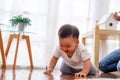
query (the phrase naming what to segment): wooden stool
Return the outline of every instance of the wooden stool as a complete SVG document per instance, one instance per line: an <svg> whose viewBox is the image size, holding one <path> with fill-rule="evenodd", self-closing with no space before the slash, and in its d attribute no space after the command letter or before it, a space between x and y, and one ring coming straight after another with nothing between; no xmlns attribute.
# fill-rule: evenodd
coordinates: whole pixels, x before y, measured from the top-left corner
<svg viewBox="0 0 120 80"><path fill-rule="evenodd" d="M31 69L35 68L33 66L32 54L31 49L30 40L29 36L25 35L21 35L20 33L18 34L10 34L10 35L7 46L5 53L6 58L7 58L9 49L13 39L16 38L17 39L17 43L16 48L14 60L13 69L17 68L16 67L16 61L17 57L18 49L20 38L23 39L27 40L26 41L27 46L28 50L28 52L30 63L30 69Z"/></svg>
<svg viewBox="0 0 120 80"><path fill-rule="evenodd" d="M2 63L2 68L6 69L6 61L4 53L4 49L3 45L2 36L1 29L0 32L0 48L2 59L3 65Z"/></svg>
<svg viewBox="0 0 120 80"><path fill-rule="evenodd" d="M94 52L94 62L97 68L99 68L99 52L100 44L100 40L106 41L107 40L118 40L119 42L118 46L120 47L120 31L118 30L111 30L99 29L99 25L97 23L95 29L91 30L92 31L86 32L86 33L81 35L82 39L82 42L85 46L86 44L86 42L88 38L91 39L95 40L94 41L94 48L93 46Z"/></svg>

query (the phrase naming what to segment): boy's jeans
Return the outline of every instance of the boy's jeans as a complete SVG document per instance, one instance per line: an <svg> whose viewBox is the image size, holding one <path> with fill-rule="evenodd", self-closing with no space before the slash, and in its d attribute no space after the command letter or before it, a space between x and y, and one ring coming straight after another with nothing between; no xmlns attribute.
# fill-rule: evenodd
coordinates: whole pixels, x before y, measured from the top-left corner
<svg viewBox="0 0 120 80"><path fill-rule="evenodd" d="M104 72L106 73L109 72L117 71L117 65L120 59L120 49L119 49L117 50L116 50L112 52L102 59L99 64L99 69ZM119 70L120 68L120 62L119 64Z"/></svg>
<svg viewBox="0 0 120 80"><path fill-rule="evenodd" d="M78 69L73 69L73 68L67 65L66 65L64 61L63 60L61 66L60 70L62 74L74 74L81 71L83 69L76 70ZM91 66L90 70L88 74L91 75L95 74L96 72L96 68L92 63Z"/></svg>

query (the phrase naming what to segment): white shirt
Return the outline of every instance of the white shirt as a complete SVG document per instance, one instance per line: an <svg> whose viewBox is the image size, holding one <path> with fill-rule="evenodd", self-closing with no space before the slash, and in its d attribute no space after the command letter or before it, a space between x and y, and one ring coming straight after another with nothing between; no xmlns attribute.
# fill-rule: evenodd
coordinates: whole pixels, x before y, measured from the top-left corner
<svg viewBox="0 0 120 80"><path fill-rule="evenodd" d="M74 52L72 57L70 59L65 52L60 48L60 46L57 47L53 56L57 58L63 57L61 58L63 58L65 63L69 66L75 69L82 69L83 67L83 62L89 58L91 57L91 56L87 50L84 46L83 44L79 44L77 48L75 50L75 52Z"/></svg>

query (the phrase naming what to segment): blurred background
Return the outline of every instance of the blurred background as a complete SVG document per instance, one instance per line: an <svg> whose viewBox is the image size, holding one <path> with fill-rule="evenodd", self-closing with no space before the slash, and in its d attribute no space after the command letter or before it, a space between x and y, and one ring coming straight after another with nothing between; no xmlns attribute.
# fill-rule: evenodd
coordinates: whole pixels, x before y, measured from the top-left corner
<svg viewBox="0 0 120 80"><path fill-rule="evenodd" d="M82 34L88 31L93 29L95 26L95 24L96 20L100 20L105 14L112 12L119 12L120 10L120 0L0 0L0 24L2 24L11 25L9 21L11 17L17 15L21 15L26 16L30 18L32 22L30 23L32 24L31 26L26 28L25 31L32 32L26 34L30 36L32 52L34 66L40 68L42 68L49 64L50 58L51 58L56 46L57 44L58 46L58 37L57 32L60 26L64 24L71 24L75 25L79 28L80 32L80 34ZM19 48L17 61L17 65L25 66L29 66L29 61L27 49L26 44L24 40L21 40L20 43ZM16 41L14 40L11 46L7 60L7 65L9 65L13 64L13 62L15 50ZM2 31L3 42L5 51L6 47L10 32L4 31L5 30L9 29L9 27L0 25L0 27ZM92 46L92 40L91 43L88 44L88 49L92 56L93 55ZM109 52L118 47L111 48L113 47L111 46L109 46ZM57 66L55 67L60 67L59 62L62 60L60 59ZM113 43L112 41L110 45L117 45ZM1 61L0 63L2 64L2 61L0 60Z"/></svg>

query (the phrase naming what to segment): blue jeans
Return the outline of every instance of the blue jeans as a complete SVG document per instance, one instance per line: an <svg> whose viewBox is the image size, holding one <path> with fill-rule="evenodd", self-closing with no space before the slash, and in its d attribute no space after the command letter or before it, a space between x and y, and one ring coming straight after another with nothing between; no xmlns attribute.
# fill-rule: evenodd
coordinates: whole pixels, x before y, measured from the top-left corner
<svg viewBox="0 0 120 80"><path fill-rule="evenodd" d="M119 49L117 50L116 50L112 52L102 59L99 63L99 69L104 72L106 73L111 72L117 71L117 65L120 59L120 49Z"/></svg>
<svg viewBox="0 0 120 80"><path fill-rule="evenodd" d="M117 65L117 69L120 73L120 59Z"/></svg>

